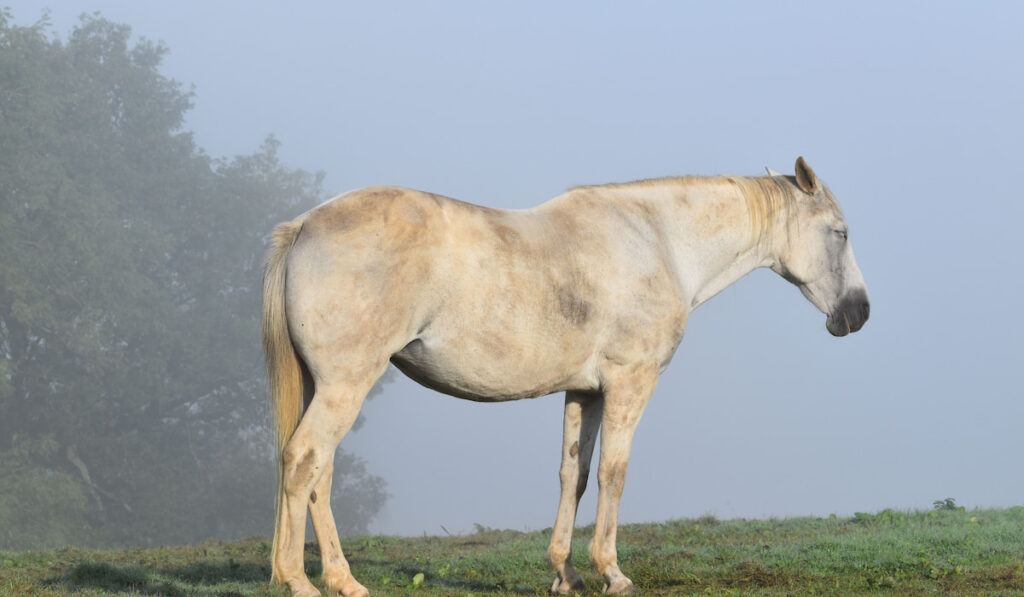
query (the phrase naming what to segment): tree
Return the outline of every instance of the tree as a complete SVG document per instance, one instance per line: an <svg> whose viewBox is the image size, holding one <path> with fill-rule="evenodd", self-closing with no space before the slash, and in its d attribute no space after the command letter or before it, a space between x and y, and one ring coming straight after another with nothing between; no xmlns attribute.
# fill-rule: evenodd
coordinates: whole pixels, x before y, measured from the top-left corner
<svg viewBox="0 0 1024 597"><path fill-rule="evenodd" d="M49 35L46 20L29 27L13 26L9 11L0 16L0 354L0 548L67 544L155 544L270 532L273 505L274 461L267 426L258 328L262 254L271 226L322 201L322 176L281 165L273 136L253 155L220 161L208 157L182 127L193 96L158 71L166 47L143 40L133 44L129 27L86 15L65 41ZM336 464L339 478L347 475L345 502L358 506L338 512L342 528L363 532L386 498L383 481L367 473L361 461L343 453Z"/></svg>

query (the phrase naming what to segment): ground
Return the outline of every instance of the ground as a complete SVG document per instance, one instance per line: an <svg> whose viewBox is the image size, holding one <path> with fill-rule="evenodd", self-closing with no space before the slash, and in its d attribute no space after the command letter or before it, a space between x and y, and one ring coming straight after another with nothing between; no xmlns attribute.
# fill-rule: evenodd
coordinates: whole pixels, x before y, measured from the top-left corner
<svg viewBox="0 0 1024 597"><path fill-rule="evenodd" d="M851 517L719 521L712 517L622 527L619 533L619 556L623 571L633 579L641 595L877 595L1024 595L1024 507L968 511L938 502L936 511L912 512L890 510ZM268 586L270 541L265 537L232 542L213 541L192 546L104 551L65 548L52 551L0 552L0 595L137 595L286 596L286 590ZM342 542L357 578L376 595L464 596L545 595L553 577L543 561L550 530L528 533L480 528L476 534L450 537L357 537ZM588 595L599 594L601 582L590 570L585 551L592 529L580 528L573 542L573 562L583 573ZM307 573L322 588L317 547L309 543L306 551Z"/></svg>

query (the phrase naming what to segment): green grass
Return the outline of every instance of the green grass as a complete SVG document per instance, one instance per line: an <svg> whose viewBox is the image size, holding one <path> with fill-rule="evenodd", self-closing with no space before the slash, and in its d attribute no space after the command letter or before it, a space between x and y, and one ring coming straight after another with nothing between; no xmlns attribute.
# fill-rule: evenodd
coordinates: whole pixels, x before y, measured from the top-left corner
<svg viewBox="0 0 1024 597"><path fill-rule="evenodd" d="M658 524L626 525L619 530L619 557L622 570L634 580L642 595L1024 595L1024 506L998 510L937 509L925 512L885 511L846 517L719 521L711 517ZM98 551L67 548L49 551L0 552L0 595L148 595L283 596L286 591L268 586L270 541L255 538L236 542L208 542L196 546ZM360 537L342 542L356 576L375 595L467 596L546 595L552 576L543 561L550 531L528 533L484 529L467 536L410 538ZM589 568L585 549L593 529L584 527L575 533L573 561L587 583L588 595L600 592L601 582ZM314 583L323 588L316 546L306 549L306 568Z"/></svg>

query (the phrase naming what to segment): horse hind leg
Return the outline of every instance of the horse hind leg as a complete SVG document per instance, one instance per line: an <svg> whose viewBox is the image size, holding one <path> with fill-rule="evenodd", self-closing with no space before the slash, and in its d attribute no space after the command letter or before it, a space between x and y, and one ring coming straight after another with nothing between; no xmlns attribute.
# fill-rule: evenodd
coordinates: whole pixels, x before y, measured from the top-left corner
<svg viewBox="0 0 1024 597"><path fill-rule="evenodd" d="M298 426L285 448L283 458L282 487L277 525L274 568L274 578L287 584L294 597L320 596L319 591L310 583L303 570L303 550L307 504L311 510L314 526L324 559L324 577L330 589L346 597L362 597L368 595L368 591L353 578L343 554L332 514L329 506L332 463L336 447L355 421L364 399L379 374L355 383L341 384L317 383L315 393ZM380 365L378 373L382 373L387 361ZM315 490L316 502L312 499Z"/></svg>
<svg viewBox="0 0 1024 597"><path fill-rule="evenodd" d="M321 552L323 571L322 575L329 594L350 597L369 595L368 591L353 577L348 563L341 549L339 536L330 504L333 470L333 457L328 461L326 469L310 495L309 506L313 527Z"/></svg>
<svg viewBox="0 0 1024 597"><path fill-rule="evenodd" d="M586 488L595 441L601 421L602 396L567 391L565 401L562 457L559 475L561 490L558 512L547 554L547 560L556 577L551 588L552 594L565 595L584 590L584 584L571 563L571 541L578 505Z"/></svg>

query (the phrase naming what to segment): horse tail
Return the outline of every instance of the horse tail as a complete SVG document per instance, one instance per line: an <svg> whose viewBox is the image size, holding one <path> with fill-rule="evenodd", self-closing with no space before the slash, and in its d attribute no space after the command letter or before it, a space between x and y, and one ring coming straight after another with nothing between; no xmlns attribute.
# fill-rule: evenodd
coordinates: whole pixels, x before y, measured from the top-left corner
<svg viewBox="0 0 1024 597"><path fill-rule="evenodd" d="M268 378L268 395L270 411L274 422L277 460L277 487L275 535L279 532L284 483L284 448L300 422L303 399L303 379L302 368L289 333L286 310L286 267L287 257L300 231L302 224L300 220L280 224L273 231L271 246L266 255L263 288L262 323L262 334ZM278 582L283 582L275 567L271 577ZM276 555L272 553L271 561L277 563ZM278 543L275 536L274 553Z"/></svg>
<svg viewBox="0 0 1024 597"><path fill-rule="evenodd" d="M282 461L285 446L297 427L301 418L303 398L303 379L301 365L289 334L285 302L285 285L287 257L303 224L300 220L280 224L275 228L265 264L262 315L262 333L268 377L268 395L274 423L277 454Z"/></svg>

